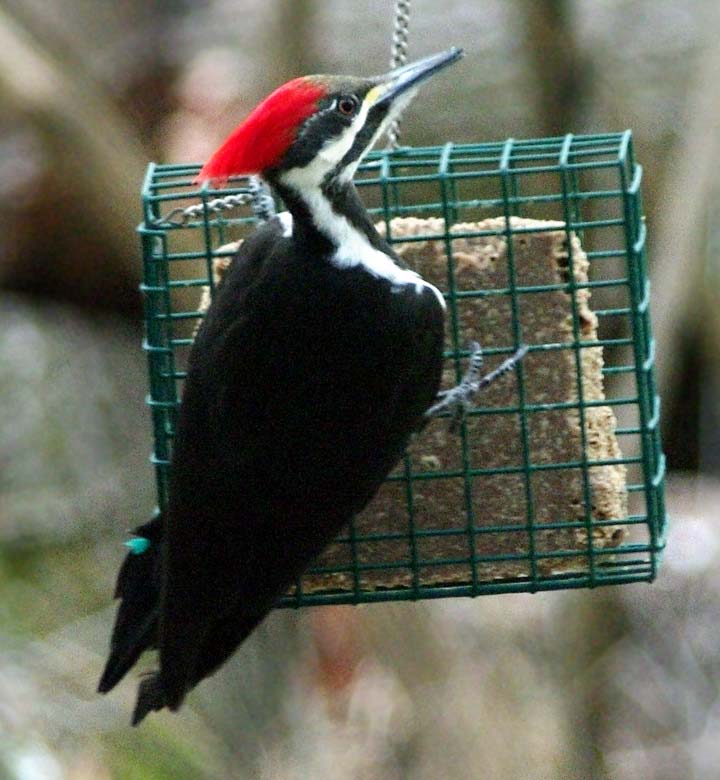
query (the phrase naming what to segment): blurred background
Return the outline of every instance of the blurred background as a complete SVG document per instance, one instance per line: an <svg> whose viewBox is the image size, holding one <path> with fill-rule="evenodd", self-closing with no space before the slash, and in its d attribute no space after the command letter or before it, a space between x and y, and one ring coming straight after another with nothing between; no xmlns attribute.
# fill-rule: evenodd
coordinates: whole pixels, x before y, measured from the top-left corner
<svg viewBox="0 0 720 780"><path fill-rule="evenodd" d="M0 0L0 690L0 779L35 780L262 778L576 780L720 779L720 548L715 517L720 501L720 441L717 396L720 386L720 188L720 4L715 0L414 0L408 47L411 59L455 44L467 48L466 61L448 78L430 84L403 123L403 143L436 143L634 129L645 185L665 448L669 458L668 501L673 523L666 560L657 584L590 591L273 613L226 670L200 687L179 715L154 715L137 731L127 727L136 689L132 678L104 699L94 694L114 613L110 598L126 530L147 518L155 503L139 296L139 188L147 161L201 162L259 99L285 79L309 72L377 73L389 62L393 0L123 0Z"/></svg>

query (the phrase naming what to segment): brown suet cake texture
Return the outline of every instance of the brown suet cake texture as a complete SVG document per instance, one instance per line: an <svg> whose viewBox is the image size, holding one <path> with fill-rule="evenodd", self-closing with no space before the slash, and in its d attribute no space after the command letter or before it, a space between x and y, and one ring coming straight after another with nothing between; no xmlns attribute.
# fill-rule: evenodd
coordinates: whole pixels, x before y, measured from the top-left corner
<svg viewBox="0 0 720 780"><path fill-rule="evenodd" d="M583 412L577 406L524 413L501 411L518 407L520 400L517 377L512 373L493 383L476 401L486 413L466 419L464 457L461 437L449 432L447 419L434 419L410 446L408 463L400 463L393 473L403 475L408 467L418 479L386 482L369 506L355 519L351 542L346 532L315 562L319 568L346 570L303 575L303 592L354 590L356 564L360 564L359 587L366 590L505 580L532 576L531 558L538 576L588 569L588 548L610 554L626 535L622 520L628 515L625 466L603 465L587 467L587 489L591 499L589 537L585 505L585 480L582 467L545 468L554 464L592 462L622 458L615 433L616 419L610 406L584 404L603 401L603 351L600 345L579 349L579 375L575 348L533 350L523 359L524 404L576 404L582 388ZM443 219L396 218L389 223L395 251L414 269L444 292L448 290L448 253L452 259L455 291L499 291L482 297L457 297L457 324L460 346L477 339L485 349L513 347L513 304L507 288L567 285L571 266L576 284L587 283L589 262L576 235L570 234L572 262L568 251L568 234L563 223L510 217L501 217L478 222L453 224L447 237ZM587 287L565 288L515 295L515 310L523 341L531 346L573 344L575 317L582 342L597 341L597 318L590 307ZM212 272L218 285L230 258L217 258ZM443 387L451 387L458 379L450 360L443 376ZM510 279L507 232L512 236L514 278ZM452 314L447 313L446 346L451 349ZM465 477L466 468L499 471ZM204 290L200 309L210 305L209 289ZM486 361L488 371L500 361L501 356ZM580 418L584 418L585 452ZM526 473L525 466L541 466Z"/></svg>

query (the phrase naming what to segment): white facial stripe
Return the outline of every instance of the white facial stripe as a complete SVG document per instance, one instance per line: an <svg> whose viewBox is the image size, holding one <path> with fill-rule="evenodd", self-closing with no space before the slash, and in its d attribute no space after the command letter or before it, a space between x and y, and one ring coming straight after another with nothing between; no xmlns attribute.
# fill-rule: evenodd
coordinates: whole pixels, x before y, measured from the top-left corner
<svg viewBox="0 0 720 780"><path fill-rule="evenodd" d="M358 133L365 123L371 103L366 99L361 106L360 110L351 123L340 135L327 141L321 148L313 160L307 165L301 168L294 168L282 175L281 180L300 192L312 186L319 185L330 171L334 170L351 148Z"/></svg>
<svg viewBox="0 0 720 780"><path fill-rule="evenodd" d="M312 161L305 166L291 169L281 174L281 182L292 189L305 202L316 226L337 248L331 259L334 265L339 268L363 267L370 275L388 280L397 291L411 284L418 294L425 288L431 289L444 309L446 305L441 292L415 272L398 266L390 256L372 246L365 235L354 227L346 217L334 211L326 196L320 189L327 174L336 168L351 148L360 129L364 126L369 110L383 92L380 88L374 88L369 92L353 122L338 136L326 143ZM393 120L397 118L414 96L415 90L410 90L394 103L388 115L374 135L368 149L375 143ZM340 177L343 181L351 179L361 158L345 168ZM282 220L286 231L286 222Z"/></svg>
<svg viewBox="0 0 720 780"><path fill-rule="evenodd" d="M364 152L341 172L338 177L341 181L346 182L353 179L359 165L368 151L374 147L377 142L387 130L392 122L397 120L412 100L417 92L417 88L412 88L407 93L398 97L393 103L389 112L376 131ZM371 95L373 91L367 93Z"/></svg>
<svg viewBox="0 0 720 780"><path fill-rule="evenodd" d="M368 92L351 124L338 136L329 140L323 145L314 159L305 167L292 169L282 175L281 181L297 189L320 184L328 173L335 169L352 147L359 132L365 124L370 109L380 99L387 89L383 84L373 88ZM417 88L411 88L394 100L387 115L362 154L339 174L340 181L348 181L352 179L365 153L371 149L393 121L397 119L412 100L417 92ZM309 119L310 123L320 115L316 115ZM331 108L337 104L335 100Z"/></svg>
<svg viewBox="0 0 720 780"><path fill-rule="evenodd" d="M296 188L322 182L327 173L335 169L352 147L359 132L365 124L370 109L386 90L379 85L368 92L351 124L338 136L326 142L312 161L302 168L293 169L282 176L282 181ZM412 99L417 90L411 89L394 102L387 116L361 156L340 173L340 180L347 181L352 179L363 156L377 141L386 130L390 123L396 119Z"/></svg>

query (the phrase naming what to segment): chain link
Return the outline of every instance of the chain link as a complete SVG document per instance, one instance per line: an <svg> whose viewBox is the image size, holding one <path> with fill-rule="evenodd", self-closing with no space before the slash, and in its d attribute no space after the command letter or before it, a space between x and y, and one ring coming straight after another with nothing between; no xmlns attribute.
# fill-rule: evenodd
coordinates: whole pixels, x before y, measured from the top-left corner
<svg viewBox="0 0 720 780"><path fill-rule="evenodd" d="M257 220L261 222L267 222L275 216L276 211L274 198L271 191L261 178L257 176L252 176L249 180L249 187L254 214Z"/></svg>
<svg viewBox="0 0 720 780"><path fill-rule="evenodd" d="M257 220L263 222L267 221L275 215L275 203L271 192L258 176L249 177L248 185L249 191L225 196L211 200L206 203L197 204L187 207L177 207L161 218L155 224L159 227L167 226L178 227L185 226L190 220L202 218L206 210L215 214L252 203L253 212Z"/></svg>
<svg viewBox="0 0 720 780"><path fill-rule="evenodd" d="M394 69L407 63L408 40L410 16L410 0L397 0L395 7L395 20L392 41L390 68ZM387 133L389 149L397 149L399 145L399 121L395 120L391 125Z"/></svg>

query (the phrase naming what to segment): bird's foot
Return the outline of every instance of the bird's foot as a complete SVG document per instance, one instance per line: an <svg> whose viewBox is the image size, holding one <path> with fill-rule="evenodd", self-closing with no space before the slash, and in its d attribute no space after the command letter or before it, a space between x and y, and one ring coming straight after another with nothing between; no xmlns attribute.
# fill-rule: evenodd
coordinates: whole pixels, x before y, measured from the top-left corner
<svg viewBox="0 0 720 780"><path fill-rule="evenodd" d="M474 408L473 400L475 395L515 367L528 351L528 347L524 345L492 371L482 377L480 373L483 363L483 355L481 345L477 342L471 342L469 346L470 354L470 364L468 369L458 385L448 390L442 391L438 394L436 402L425 412L425 417L429 419L450 411L450 432L456 432L468 412Z"/></svg>

